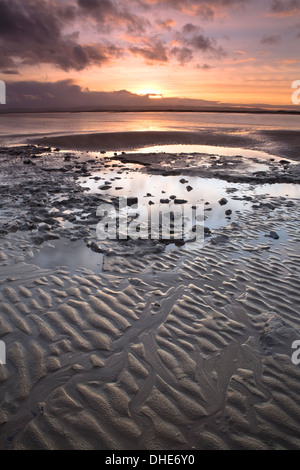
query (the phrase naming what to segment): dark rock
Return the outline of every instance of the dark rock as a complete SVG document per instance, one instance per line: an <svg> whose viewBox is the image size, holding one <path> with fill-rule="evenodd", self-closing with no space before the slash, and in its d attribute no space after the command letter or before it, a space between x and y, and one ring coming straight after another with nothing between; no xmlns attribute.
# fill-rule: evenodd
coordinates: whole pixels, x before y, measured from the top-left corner
<svg viewBox="0 0 300 470"><path fill-rule="evenodd" d="M271 231L269 237L275 240L278 240L280 238L278 234L274 231Z"/></svg>
<svg viewBox="0 0 300 470"><path fill-rule="evenodd" d="M33 243L37 245L41 245L44 241L44 237L42 236L35 236L37 237L33 237L32 242L33 240Z"/></svg>
<svg viewBox="0 0 300 470"><path fill-rule="evenodd" d="M38 229L38 230L43 232L45 231L49 231L51 230L51 226L47 224L41 224Z"/></svg>
<svg viewBox="0 0 300 470"><path fill-rule="evenodd" d="M214 245L222 244L227 242L229 241L229 237L226 235L221 235L217 236L211 239L211 243Z"/></svg>
<svg viewBox="0 0 300 470"><path fill-rule="evenodd" d="M188 202L187 200L181 199L177 199L177 197L174 201L175 204L184 204Z"/></svg>
<svg viewBox="0 0 300 470"><path fill-rule="evenodd" d="M226 216L231 216L232 214L232 210L227 210L225 213Z"/></svg>
<svg viewBox="0 0 300 470"><path fill-rule="evenodd" d="M186 240L181 239L183 240L176 240L175 242L175 246L179 247L184 246L186 242L184 241Z"/></svg>
<svg viewBox="0 0 300 470"><path fill-rule="evenodd" d="M136 197L128 197L127 200L127 205L130 206L134 205L138 203L138 198Z"/></svg>
<svg viewBox="0 0 300 470"><path fill-rule="evenodd" d="M258 207L262 208L266 208L271 210L275 210L275 206L273 204L269 203L260 203L260 206Z"/></svg>
<svg viewBox="0 0 300 470"><path fill-rule="evenodd" d="M7 228L9 232L14 232L14 233L18 231L19 229L19 224L16 220L15 222L12 222Z"/></svg>
<svg viewBox="0 0 300 470"><path fill-rule="evenodd" d="M238 191L238 189L236 188L227 188L226 191L228 194L233 193Z"/></svg>
<svg viewBox="0 0 300 470"><path fill-rule="evenodd" d="M218 201L221 206L223 206L227 204L228 202L228 200L226 198L222 198Z"/></svg>
<svg viewBox="0 0 300 470"><path fill-rule="evenodd" d="M92 251L97 253L101 253L103 252L103 248L102 250L101 246L94 242L91 242L90 247Z"/></svg>
<svg viewBox="0 0 300 470"><path fill-rule="evenodd" d="M60 235L59 234L51 233L46 233L45 235L44 233L43 239L44 237L44 241L56 240L60 239Z"/></svg>

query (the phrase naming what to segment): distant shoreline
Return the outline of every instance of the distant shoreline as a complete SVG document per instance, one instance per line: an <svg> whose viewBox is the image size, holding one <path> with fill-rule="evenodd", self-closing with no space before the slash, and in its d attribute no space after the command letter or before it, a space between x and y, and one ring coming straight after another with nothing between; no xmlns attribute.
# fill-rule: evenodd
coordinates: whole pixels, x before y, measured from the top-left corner
<svg viewBox="0 0 300 470"><path fill-rule="evenodd" d="M173 109L169 108L165 109L149 108L151 109L76 109L71 110L59 109L18 110L14 109L10 110L0 110L0 115L15 114L43 114L47 113L51 114L56 113L66 114L97 113L169 113L198 113L202 114L206 113L221 114L233 114L276 115L300 115L300 111L284 110L275 110L253 109L244 108L240 109L222 109L218 110L214 109Z"/></svg>

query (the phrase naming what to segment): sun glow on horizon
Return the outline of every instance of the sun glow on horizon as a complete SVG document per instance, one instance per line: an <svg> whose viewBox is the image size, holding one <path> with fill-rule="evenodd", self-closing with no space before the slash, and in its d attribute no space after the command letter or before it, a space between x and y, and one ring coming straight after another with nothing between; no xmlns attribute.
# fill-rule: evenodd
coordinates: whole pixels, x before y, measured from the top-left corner
<svg viewBox="0 0 300 470"><path fill-rule="evenodd" d="M163 94L159 91L155 89L151 88L147 88L147 89L138 90L136 93L141 96L148 96L150 100L151 99L161 99L163 98Z"/></svg>

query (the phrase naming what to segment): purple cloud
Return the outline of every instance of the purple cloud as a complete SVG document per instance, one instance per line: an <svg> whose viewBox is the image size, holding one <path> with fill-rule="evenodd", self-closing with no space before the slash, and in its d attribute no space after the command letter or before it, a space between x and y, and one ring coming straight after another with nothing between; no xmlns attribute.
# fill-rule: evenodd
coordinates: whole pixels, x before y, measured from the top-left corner
<svg viewBox="0 0 300 470"><path fill-rule="evenodd" d="M300 0L272 0L271 12L276 16L292 16L295 14L300 13Z"/></svg>
<svg viewBox="0 0 300 470"><path fill-rule="evenodd" d="M261 44L272 45L276 45L280 43L282 39L281 35L277 34L271 34L269 35L264 35L264 37L260 40Z"/></svg>

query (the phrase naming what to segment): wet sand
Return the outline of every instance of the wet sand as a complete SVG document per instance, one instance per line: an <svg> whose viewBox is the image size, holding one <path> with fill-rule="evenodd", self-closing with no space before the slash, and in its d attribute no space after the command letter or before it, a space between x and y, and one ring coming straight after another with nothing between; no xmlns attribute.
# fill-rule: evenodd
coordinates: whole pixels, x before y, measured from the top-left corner
<svg viewBox="0 0 300 470"><path fill-rule="evenodd" d="M125 132L103 133L97 133L80 135L70 135L55 137L51 136L35 140L37 144L59 146L63 148L82 150L116 150L133 149L139 147L145 147L158 144L185 144L216 145L221 141L223 145L232 146L241 146L242 142L247 146L254 144L249 138L248 145L246 140L243 136L231 135L229 129L223 130L218 128L217 130L210 129L210 132L205 131L201 132L192 132L176 131L172 132L158 131Z"/></svg>
<svg viewBox="0 0 300 470"><path fill-rule="evenodd" d="M127 150L145 147L153 145L176 144L191 144L208 145L249 148L263 151L283 157L300 161L300 132L276 129L272 130L261 130L253 131L245 129L232 129L217 127L219 128L206 128L201 131L193 132L175 131L171 132L161 131L121 132L105 133L98 133L79 135L69 135L56 137L50 136L40 139L34 139L34 143L45 145L49 145L68 149L101 151L102 150L110 150L114 151Z"/></svg>
<svg viewBox="0 0 300 470"><path fill-rule="evenodd" d="M1 150L0 261L0 337L7 345L7 364L0 367L0 449L200 449L300 449L300 428L299 367L291 362L293 340L300 340L299 299L299 231L300 201L287 196L255 195L255 186L250 190L251 210L238 212L233 222L208 234L200 250L178 249L168 250L164 243L149 241L108 242L95 254L101 266L98 270L79 265L70 267L64 258L62 265L41 268L35 261L37 252L60 243L76 257L76 251L83 247L90 250L97 241L95 230L97 206L102 202L111 202L113 198L105 193L91 194L78 184L78 178L93 177L95 172L119 170L120 186L125 173L135 173L123 154L116 160L108 159L105 154L63 153L33 146ZM251 165L258 162L243 162L235 168L241 179L250 177L259 182L268 181L271 175L286 182L299 183L296 164L269 162L270 170L265 175L253 176ZM214 161L208 162L208 156L181 156L178 179L185 165L197 162L199 174L215 176ZM135 161L146 164L145 171L169 171L168 155L153 158L139 155ZM231 158L221 159L218 176L227 178ZM236 194L227 192L228 201Z"/></svg>

